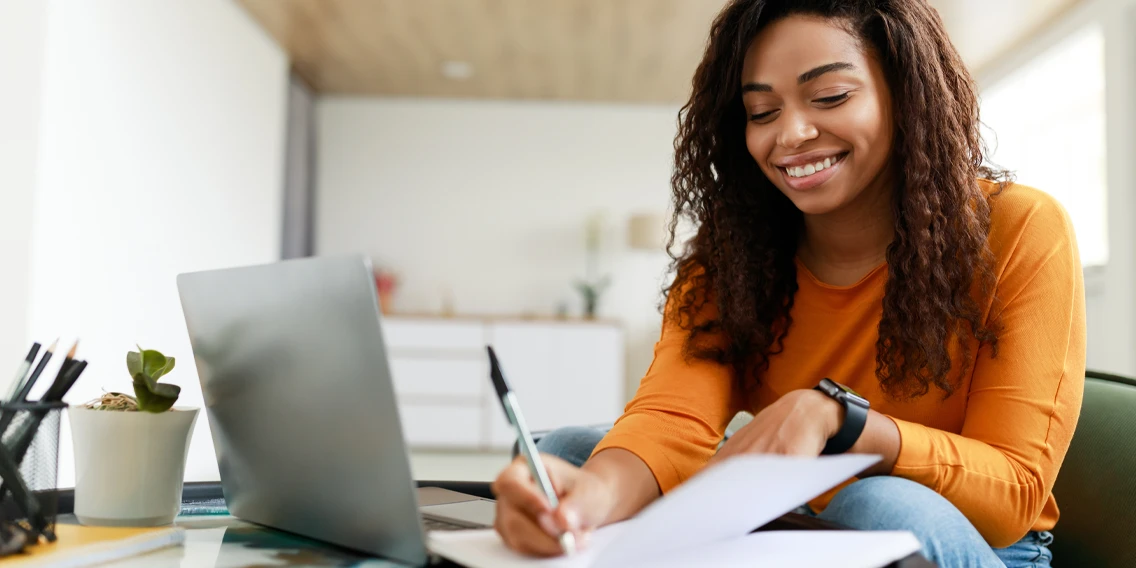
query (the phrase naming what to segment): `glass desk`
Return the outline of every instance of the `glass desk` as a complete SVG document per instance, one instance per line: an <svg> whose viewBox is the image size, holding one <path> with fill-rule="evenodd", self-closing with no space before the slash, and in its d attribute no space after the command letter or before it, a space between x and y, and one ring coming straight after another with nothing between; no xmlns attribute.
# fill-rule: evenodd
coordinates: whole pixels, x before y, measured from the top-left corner
<svg viewBox="0 0 1136 568"><path fill-rule="evenodd" d="M407 568L404 564L364 556L308 539L258 526L227 515L179 516L173 525L187 529L184 545L169 547L129 558L100 565L102 567L127 568L230 568L309 567ZM76 523L72 515L63 515L57 521L61 523Z"/></svg>
<svg viewBox="0 0 1136 568"><path fill-rule="evenodd" d="M315 567L408 568L405 564L363 555L310 539L270 529L223 514L184 514L176 519L174 525L186 528L185 544L101 565L116 568L255 568L310 566ZM790 513L766 525L758 530L822 530L836 527L814 518ZM187 483L184 492L183 513L196 503L220 498L222 492L218 483ZM434 486L479 496L491 497L487 483L418 481L420 487ZM75 517L69 513L73 508L73 496L68 490L60 499L59 523L77 523ZM936 568L934 564L916 554L892 564L887 568ZM457 564L446 561L433 566L443 568L458 568Z"/></svg>

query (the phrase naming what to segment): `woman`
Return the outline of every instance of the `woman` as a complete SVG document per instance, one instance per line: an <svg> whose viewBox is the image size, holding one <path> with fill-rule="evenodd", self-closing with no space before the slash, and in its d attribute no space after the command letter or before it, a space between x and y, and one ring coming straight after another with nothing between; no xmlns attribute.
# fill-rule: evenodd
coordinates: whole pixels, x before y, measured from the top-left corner
<svg viewBox="0 0 1136 568"><path fill-rule="evenodd" d="M1073 230L1065 211L1043 192L1007 182L1007 174L985 167L974 85L933 9L923 0L733 0L718 17L680 120L673 182L676 219L685 214L699 229L684 253L676 259L654 363L611 432L559 431L542 440L542 451L566 457L546 461L561 497L559 510L551 511L520 462L499 475L497 529L508 545L527 554L558 555L557 535L571 530L580 540L596 527L628 518L711 462L747 452L816 456L825 449L881 455L883 460L851 482L810 503L813 514L854 528L911 530L922 541L924 554L942 566L1049 566L1049 532L1059 515L1051 490L1079 415L1085 358L1083 282ZM852 389L871 403L861 426L853 423L853 408L814 388L825 377ZM738 410L750 410L756 417L716 451L727 424Z"/></svg>

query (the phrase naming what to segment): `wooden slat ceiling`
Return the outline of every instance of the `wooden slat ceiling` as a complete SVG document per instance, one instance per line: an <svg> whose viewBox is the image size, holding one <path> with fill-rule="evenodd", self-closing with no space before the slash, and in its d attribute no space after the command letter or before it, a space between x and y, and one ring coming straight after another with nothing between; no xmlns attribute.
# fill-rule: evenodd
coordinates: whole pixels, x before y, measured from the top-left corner
<svg viewBox="0 0 1136 568"><path fill-rule="evenodd" d="M320 93L385 96L608 101L676 104L687 99L691 77L701 55L711 21L725 0L237 0L276 40L291 57L296 71ZM979 67L1078 0L937 0L940 11L964 57L972 68ZM448 62L468 63L473 74L465 79L446 78L441 69Z"/></svg>

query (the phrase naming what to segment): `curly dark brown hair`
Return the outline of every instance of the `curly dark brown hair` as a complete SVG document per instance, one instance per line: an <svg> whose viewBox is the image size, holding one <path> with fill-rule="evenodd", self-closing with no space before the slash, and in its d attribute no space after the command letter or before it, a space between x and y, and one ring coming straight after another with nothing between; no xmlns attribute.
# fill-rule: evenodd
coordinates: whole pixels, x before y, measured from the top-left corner
<svg viewBox="0 0 1136 568"><path fill-rule="evenodd" d="M792 14L818 16L841 23L882 65L893 101L895 133L889 166L896 172L892 202L896 233L886 252L888 273L877 343L876 374L886 395L903 400L923 396L933 384L949 397L965 370L952 377L952 343L967 362L976 346L988 345L996 355L998 323L985 321L975 293L993 293L993 258L988 243L991 201L977 181L980 176L1007 184L1010 174L986 165L987 150L979 132L979 109L975 86L934 9L923 0L733 0L712 24L708 45L693 79L692 96L680 111L673 178L674 217L670 220L668 250L673 250L679 220L688 219L698 230L680 254L670 253L675 280L666 290L671 302L670 313L688 333L685 355L730 365L740 387L755 387L791 328L797 272L794 260L804 228L803 215L766 177L747 150L745 139L746 116L741 97L741 68L749 44L766 25ZM711 300L717 305L716 316L706 318L704 309Z"/></svg>

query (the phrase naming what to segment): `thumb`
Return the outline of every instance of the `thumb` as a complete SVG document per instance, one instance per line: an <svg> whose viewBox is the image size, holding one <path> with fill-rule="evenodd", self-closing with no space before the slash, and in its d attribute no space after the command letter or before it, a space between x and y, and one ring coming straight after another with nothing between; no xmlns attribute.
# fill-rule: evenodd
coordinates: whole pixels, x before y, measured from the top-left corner
<svg viewBox="0 0 1136 568"><path fill-rule="evenodd" d="M541 453L541 460L547 473L558 498L565 496L574 488L580 469L568 462L554 455Z"/></svg>
<svg viewBox="0 0 1136 568"><path fill-rule="evenodd" d="M563 530L578 533L588 532L601 524L606 516L607 506L606 488L601 479L593 473L582 470L558 459L558 464L548 468L558 495L559 505L553 513L553 522Z"/></svg>

